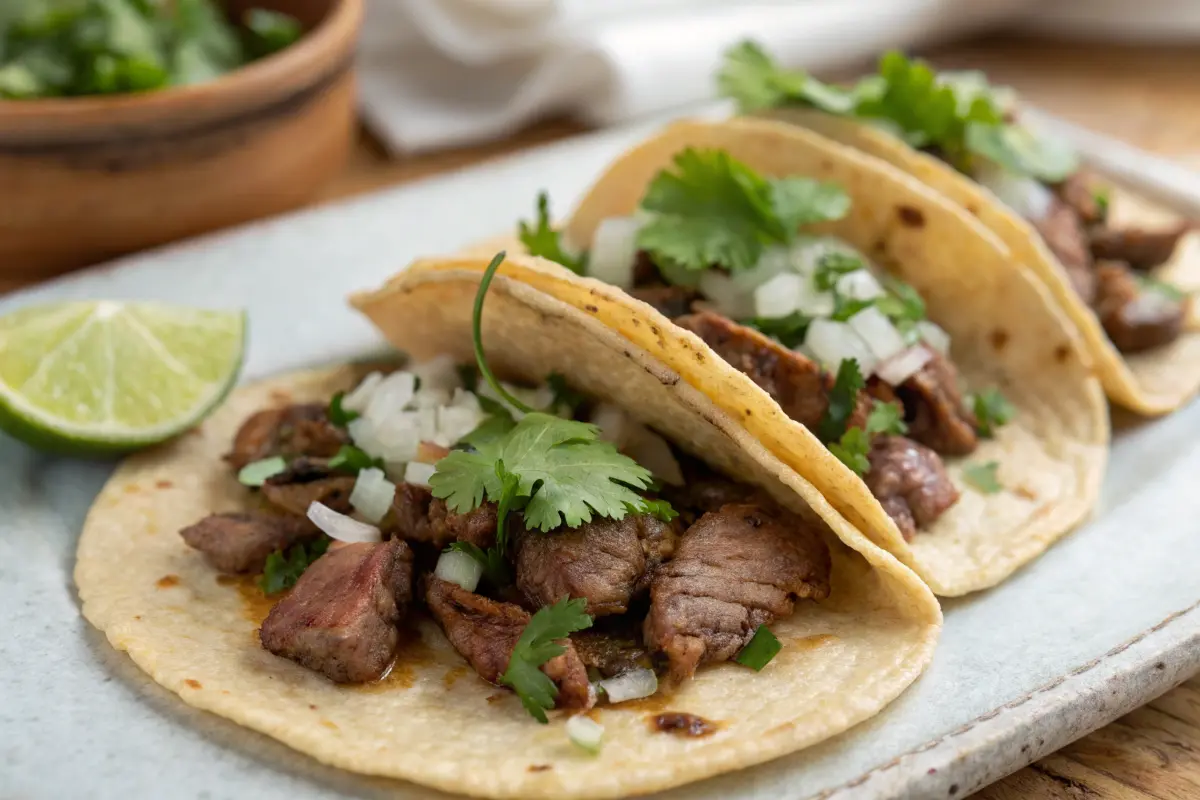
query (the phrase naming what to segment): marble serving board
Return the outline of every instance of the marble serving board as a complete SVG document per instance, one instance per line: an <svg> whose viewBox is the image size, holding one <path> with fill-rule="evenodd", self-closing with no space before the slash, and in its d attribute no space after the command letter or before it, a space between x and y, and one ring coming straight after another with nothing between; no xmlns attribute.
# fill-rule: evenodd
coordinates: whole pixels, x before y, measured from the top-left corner
<svg viewBox="0 0 1200 800"><path fill-rule="evenodd" d="M1093 519L997 589L945 604L945 632L929 672L877 718L817 747L776 761L663 794L672 798L959 798L1157 696L1200 668L1200 404L1161 420L1138 423L1119 417L1102 499ZM368 779L327 768L260 735L189 707L150 681L82 618L71 578L77 536L88 506L113 467L39 455L0 434L0 606L7 614L0 645L0 797L45 798L253 797L264 800L304 797L436 797L440 795L405 783ZM378 284L416 255L446 251L510 228L518 217L530 215L538 189L549 189L559 211L569 209L605 163L650 130L643 125L582 137L468 170L151 252L0 299L0 314L33 303L77 298L151 298L203 306L248 308L251 328L244 379L361 356L382 346L369 325L336 299Z"/></svg>

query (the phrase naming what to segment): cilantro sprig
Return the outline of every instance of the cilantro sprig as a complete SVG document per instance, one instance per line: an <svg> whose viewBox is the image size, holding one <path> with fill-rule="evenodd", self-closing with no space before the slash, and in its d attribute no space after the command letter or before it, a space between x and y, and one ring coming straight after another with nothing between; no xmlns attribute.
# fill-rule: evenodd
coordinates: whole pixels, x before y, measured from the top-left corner
<svg viewBox="0 0 1200 800"><path fill-rule="evenodd" d="M585 613L586 602L584 598L568 599L564 597L553 605L543 607L534 614L524 629L515 646L506 671L498 678L501 684L511 687L517 694L524 708L543 725L548 722L546 710L553 708L558 689L552 680L540 670L542 665L565 652L566 648L555 640L566 639L571 633L591 627L593 619Z"/></svg>
<svg viewBox="0 0 1200 800"><path fill-rule="evenodd" d="M787 71L778 66L764 50L753 42L744 42L728 50L717 80L720 93L735 100L744 112L787 106L815 108L831 114L865 119L890 130L914 147L937 149L954 167L969 173L976 158L986 158L1013 172L1047 182L1059 182L1078 169L1078 156L1069 146L1051 137L1038 136L1008 119L1007 98L1001 89L989 85L980 73L936 73L926 64L892 50L881 57L877 73L846 89L825 84L802 71Z"/></svg>
<svg viewBox="0 0 1200 800"><path fill-rule="evenodd" d="M986 438L992 438L995 434L996 429L1009 422L1015 414L1015 408L1003 395L999 390L993 388L977 393L972 399L973 410L977 420L977 431L980 436Z"/></svg>
<svg viewBox="0 0 1200 800"><path fill-rule="evenodd" d="M760 331L765 335L775 338L784 346L790 349L798 347L804 343L808 329L815 317L795 311L783 317L756 317L739 321L740 323Z"/></svg>
<svg viewBox="0 0 1200 800"><path fill-rule="evenodd" d="M825 413L818 425L817 436L825 443L837 441L846 431L848 422L855 408L859 391L865 387L865 380L855 359L845 359L839 365L834 384L829 393L829 403Z"/></svg>
<svg viewBox="0 0 1200 800"><path fill-rule="evenodd" d="M551 226L550 222L548 194L544 191L539 193L537 203L537 216L533 225L523 221L519 222L518 237L529 253L557 263L580 275L586 274L587 262L587 254L574 255L568 252L563 244L561 234Z"/></svg>
<svg viewBox="0 0 1200 800"><path fill-rule="evenodd" d="M967 484L983 494L994 494L1000 492L1003 488L998 478L999 463L995 461L982 462L984 463L966 465L963 470L963 478Z"/></svg>
<svg viewBox="0 0 1200 800"><path fill-rule="evenodd" d="M360 416L359 412L345 409L343 405L344 398L346 393L343 391L339 391L332 396L327 411L327 418L333 425L340 426L344 426L355 420Z"/></svg>
<svg viewBox="0 0 1200 800"><path fill-rule="evenodd" d="M302 542L293 545L284 553L278 550L267 556L263 572L256 583L266 595L276 594L294 586L306 569L326 552L332 541L327 535L308 543Z"/></svg>
<svg viewBox="0 0 1200 800"><path fill-rule="evenodd" d="M673 158L673 168L660 171L651 182L640 204L648 219L637 233L637 247L648 252L656 263L698 272L716 266L732 271L749 269L755 265L767 245L791 243L800 226L844 217L851 201L838 185L801 178L768 179L724 151L687 148Z"/></svg>
<svg viewBox="0 0 1200 800"><path fill-rule="evenodd" d="M860 476L866 474L870 468L869 456L871 440L874 435L889 434L901 435L907 432L907 425L903 419L904 412L900 404L892 402L877 402L869 413L863 428L855 427L848 428L839 440L829 444L830 451L849 468Z"/></svg>

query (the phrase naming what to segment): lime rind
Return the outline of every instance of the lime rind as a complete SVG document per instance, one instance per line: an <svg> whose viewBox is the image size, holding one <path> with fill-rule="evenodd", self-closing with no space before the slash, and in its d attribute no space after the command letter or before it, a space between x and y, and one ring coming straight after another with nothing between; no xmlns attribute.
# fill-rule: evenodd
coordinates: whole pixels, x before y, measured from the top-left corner
<svg viewBox="0 0 1200 800"><path fill-rule="evenodd" d="M39 449L72 454L103 454L120 452L165 441L194 426L217 406L237 381L244 356L247 323L244 312L207 311L159 304L100 301L69 303L21 310L0 319L0 429Z"/></svg>

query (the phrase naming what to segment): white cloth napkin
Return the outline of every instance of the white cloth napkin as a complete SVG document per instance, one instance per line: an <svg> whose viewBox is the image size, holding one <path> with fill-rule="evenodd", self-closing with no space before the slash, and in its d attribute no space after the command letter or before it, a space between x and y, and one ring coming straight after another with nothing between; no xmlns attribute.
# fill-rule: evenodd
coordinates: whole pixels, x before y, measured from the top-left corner
<svg viewBox="0 0 1200 800"><path fill-rule="evenodd" d="M746 37L755 38L789 66L821 70L850 65L889 47L910 47L960 34L1007 18L1030 5L1031 0L769 0L757 3L728 0L370 0L360 51L361 106L366 120L394 153L410 153L478 142L503 136L544 115L569 112L595 124L610 124L703 101L714 95L714 75L725 49Z"/></svg>

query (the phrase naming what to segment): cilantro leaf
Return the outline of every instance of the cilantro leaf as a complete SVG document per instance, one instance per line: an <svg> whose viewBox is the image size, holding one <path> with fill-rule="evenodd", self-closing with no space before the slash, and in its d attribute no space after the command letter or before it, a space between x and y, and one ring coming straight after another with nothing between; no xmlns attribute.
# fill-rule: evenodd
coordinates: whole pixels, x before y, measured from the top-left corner
<svg viewBox="0 0 1200 800"><path fill-rule="evenodd" d="M998 479L998 462L990 461L979 464L968 465L963 468L963 477L966 483L984 494L994 494L1000 492L1003 488Z"/></svg>
<svg viewBox="0 0 1200 800"><path fill-rule="evenodd" d="M848 297L834 292L834 309L829 317L831 321L840 322L845 322L863 310L878 303L873 299L861 299Z"/></svg>
<svg viewBox="0 0 1200 800"><path fill-rule="evenodd" d="M670 522L679 516L678 512L674 509L668 501L663 499L657 499L643 498L640 505L628 507L631 513L646 514L653 516L663 522Z"/></svg>
<svg viewBox="0 0 1200 800"><path fill-rule="evenodd" d="M511 413L501 407L500 412L493 413L482 421L471 431L460 439L457 444L466 445L477 450L481 448L486 444L501 438L507 434L517 425ZM481 401L486 398L479 396Z"/></svg>
<svg viewBox="0 0 1200 800"><path fill-rule="evenodd" d="M359 448L351 445L342 445L337 452L328 462L328 468L356 474L363 469L374 468L383 469L383 460L379 458L374 458Z"/></svg>
<svg viewBox="0 0 1200 800"><path fill-rule="evenodd" d="M793 349L803 344L813 317L801 313L797 311L782 317L773 318L757 317L738 321L777 340L785 347Z"/></svg>
<svg viewBox="0 0 1200 800"><path fill-rule="evenodd" d="M1097 209L1100 222L1105 222L1109 214L1111 198L1111 193L1109 187L1097 187L1091 190L1092 199Z"/></svg>
<svg viewBox="0 0 1200 800"><path fill-rule="evenodd" d="M271 477L287 470L287 462L282 456L275 456L249 463L239 470L237 477L239 482L246 486L253 487L260 487Z"/></svg>
<svg viewBox="0 0 1200 800"><path fill-rule="evenodd" d="M977 419L977 432L981 437L990 438L994 436L996 429L1010 421L1015 414L1015 407L995 388L986 390L975 395L972 402L975 415Z"/></svg>
<svg viewBox="0 0 1200 800"><path fill-rule="evenodd" d="M276 551L267 556L263 572L256 583L265 594L272 595L294 586L306 569L326 552L332 540L323 534L320 538L308 543L300 542L290 547L285 554L281 551Z"/></svg>
<svg viewBox="0 0 1200 800"><path fill-rule="evenodd" d="M847 423L855 408L859 391L865 387L865 381L854 358L840 362L834 384L829 393L829 405L819 423L817 433L821 441L828 443L836 441L846 432Z"/></svg>
<svg viewBox="0 0 1200 800"><path fill-rule="evenodd" d="M866 268L861 258L849 253L835 251L824 254L819 258L813 277L815 288L821 291L833 291L840 277Z"/></svg>
<svg viewBox="0 0 1200 800"><path fill-rule="evenodd" d="M760 625L750 640L735 656L733 661L756 671L761 671L781 650L782 646L778 639L769 629L766 625Z"/></svg>
<svg viewBox="0 0 1200 800"><path fill-rule="evenodd" d="M843 434L839 440L828 444L829 451L850 469L860 476L869 471L870 465L868 457L870 446L870 439L864 430L858 427L851 427Z"/></svg>
<svg viewBox="0 0 1200 800"><path fill-rule="evenodd" d="M802 178L768 179L723 151L687 148L674 157L674 170L663 170L651 181L640 206L650 217L637 234L638 248L648 251L657 263L668 263L687 270L702 270L716 265L732 271L753 268L766 245L793 241L799 225L843 217L849 208L849 199L839 187Z"/></svg>
<svg viewBox="0 0 1200 800"><path fill-rule="evenodd" d="M447 549L464 553L468 555L481 565L484 575L494 587L505 587L513 582L505 559L504 552L499 544L485 550L470 542L460 540L450 544Z"/></svg>
<svg viewBox="0 0 1200 800"><path fill-rule="evenodd" d="M926 318L926 307L923 299L914 287L892 276L885 276L882 282L887 294L874 301L877 308L883 313L895 324L903 322L916 322Z"/></svg>
<svg viewBox="0 0 1200 800"><path fill-rule="evenodd" d="M571 633L591 627L593 619L583 611L587 602L584 598L569 599L565 597L552 605L543 607L534 614L522 632L514 648L506 670L499 678L499 682L512 688L517 694L523 706L536 719L545 725L548 721L545 710L553 708L558 691L553 681L539 669L542 665L565 652L565 647L555 641L567 638Z"/></svg>
<svg viewBox="0 0 1200 800"><path fill-rule="evenodd" d="M789 105L810 106L835 114L846 114L852 111L856 103L854 92L824 84L801 71L788 71L778 67L764 50L752 41L744 41L732 47L725 53L723 65L716 77L720 95L733 99L743 113Z"/></svg>
<svg viewBox="0 0 1200 800"><path fill-rule="evenodd" d="M523 221L519 221L519 239L531 255L542 257L555 262L580 275L586 274L586 254L575 256L567 252L562 243L561 234L551 226L549 215L549 202L547 193L543 191L538 194L536 222L531 225Z"/></svg>
<svg viewBox="0 0 1200 800"><path fill-rule="evenodd" d="M346 393L342 390L333 395L327 410L327 417L330 422L337 426L344 426L356 419L360 416L359 412L344 409L343 404L344 397Z"/></svg>
<svg viewBox="0 0 1200 800"><path fill-rule="evenodd" d="M547 377L546 381L553 394L553 398L549 406L545 409L548 413L557 414L561 412L573 413L585 400L584 396L570 387L566 382L565 377L558 373L552 372Z"/></svg>
<svg viewBox="0 0 1200 800"><path fill-rule="evenodd" d="M966 148L972 153L988 158L1012 172L1033 177L1043 182L1054 183L1065 179L1079 168L1079 157L1069 143L1050 136L1036 136L1026 128L1008 124L988 124L973 122L966 126L964 140Z"/></svg>
<svg viewBox="0 0 1200 800"><path fill-rule="evenodd" d="M903 408L899 402L876 402L866 420L866 431L867 435L886 434L904 435L907 431L908 427L903 418L904 414Z"/></svg>

